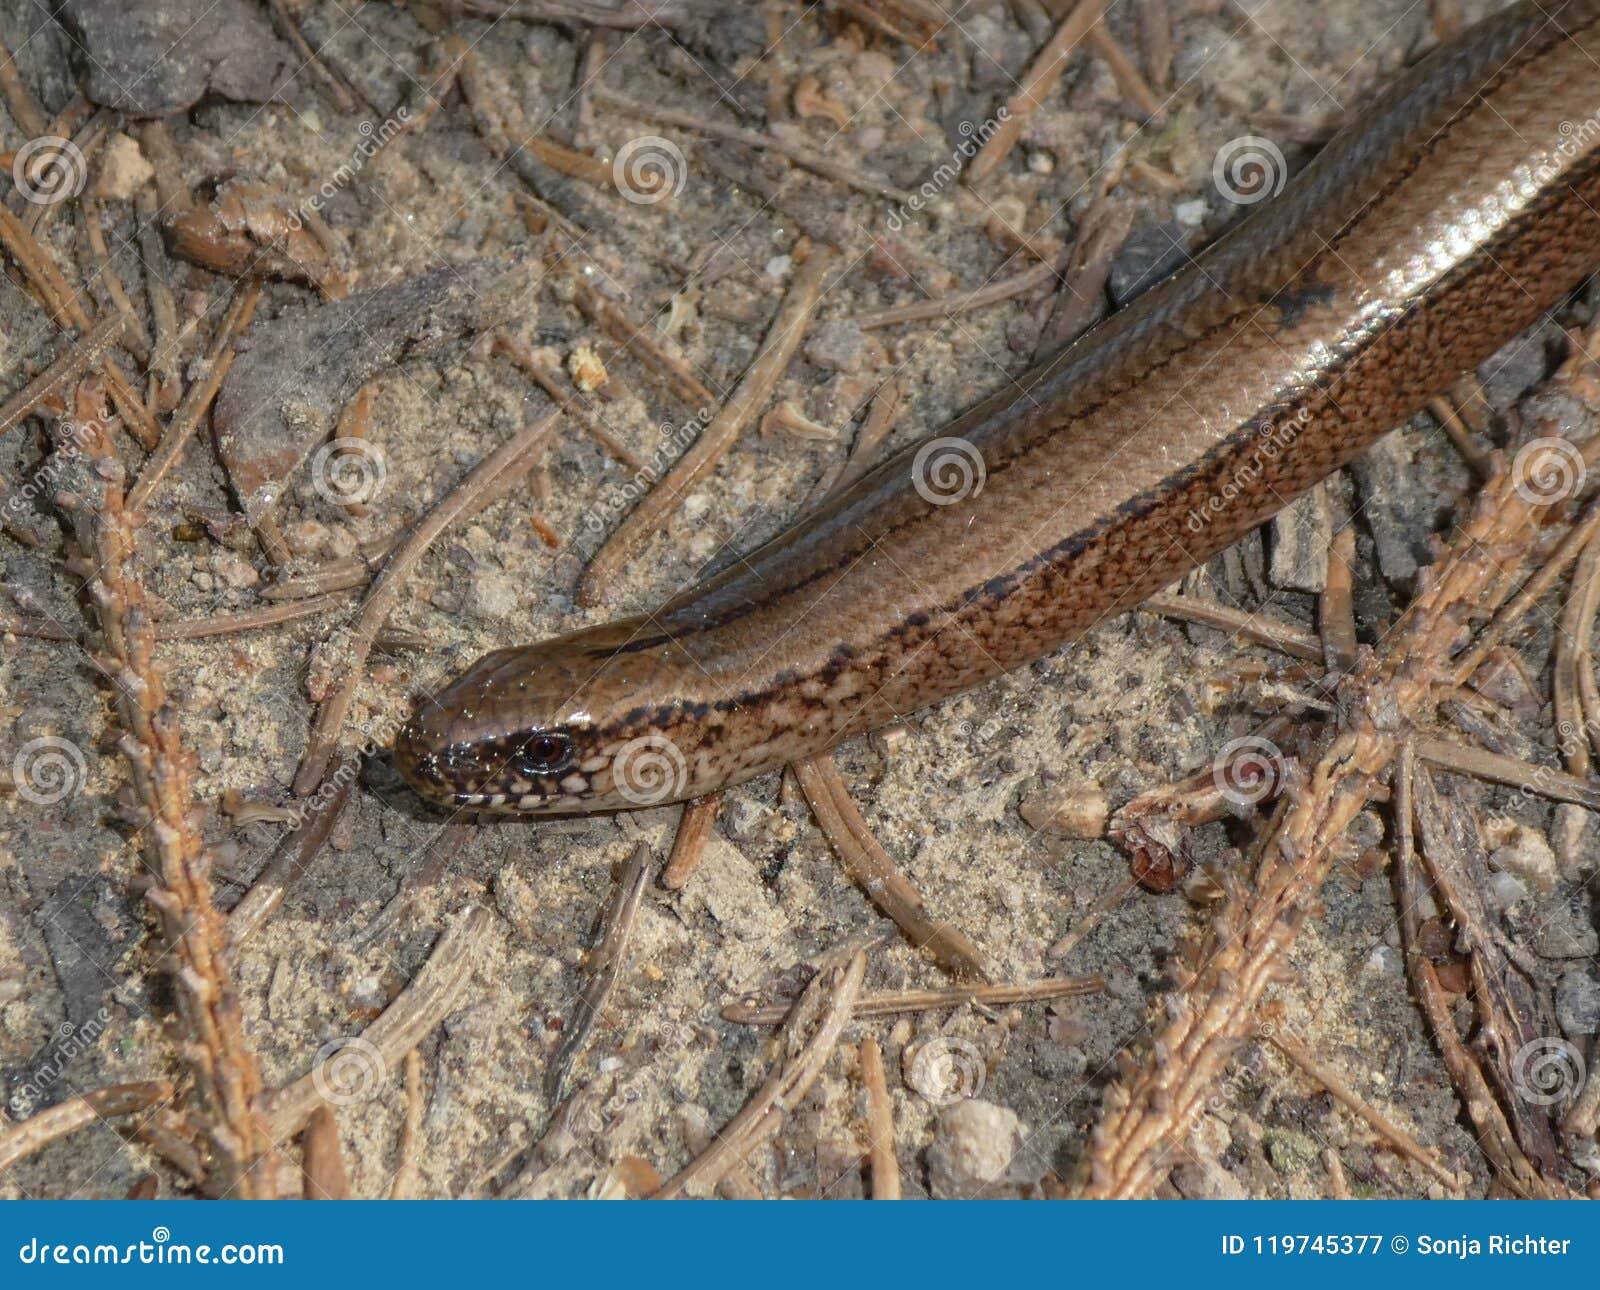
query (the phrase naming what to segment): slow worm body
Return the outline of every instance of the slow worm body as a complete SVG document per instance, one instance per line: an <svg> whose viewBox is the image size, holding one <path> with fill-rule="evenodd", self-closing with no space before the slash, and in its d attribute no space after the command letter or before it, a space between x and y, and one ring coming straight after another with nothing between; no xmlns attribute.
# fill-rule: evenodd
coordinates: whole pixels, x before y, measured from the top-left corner
<svg viewBox="0 0 1600 1290"><path fill-rule="evenodd" d="M1324 478L1538 318L1600 261L1600 0L1553 5L1518 4L1441 47L1397 82L1283 191L1185 268L1048 363L1011 383L927 442L899 453L764 547L651 614L488 655L418 712L396 741L396 765L425 797L464 806L537 813L613 809L693 797L774 769L1027 663L1172 582Z"/></svg>

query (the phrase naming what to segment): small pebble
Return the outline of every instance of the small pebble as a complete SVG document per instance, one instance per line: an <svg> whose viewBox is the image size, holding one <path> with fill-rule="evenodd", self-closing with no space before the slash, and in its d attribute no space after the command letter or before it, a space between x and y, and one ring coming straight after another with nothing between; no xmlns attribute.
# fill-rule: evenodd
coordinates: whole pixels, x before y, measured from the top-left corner
<svg viewBox="0 0 1600 1290"><path fill-rule="evenodd" d="M1064 785L1032 791L1022 798L1018 810L1024 821L1037 830L1076 839L1093 839L1103 835L1109 812L1109 802L1103 789L1098 784Z"/></svg>
<svg viewBox="0 0 1600 1290"><path fill-rule="evenodd" d="M1521 825L1515 825L1507 841L1490 853L1488 863L1492 869L1517 876L1534 889L1547 892L1556 886L1560 877L1556 856L1545 836L1537 830Z"/></svg>
<svg viewBox="0 0 1600 1290"><path fill-rule="evenodd" d="M851 320L844 319L824 322L817 325L807 339L804 350L806 358L814 364L827 370L844 372L859 370L867 362L868 350L863 331L857 323Z"/></svg>
<svg viewBox="0 0 1600 1290"><path fill-rule="evenodd" d="M302 556L314 554L325 546L329 542L330 532L326 525L314 520L308 520L288 525L284 531L285 540L291 552L296 555Z"/></svg>
<svg viewBox="0 0 1600 1290"><path fill-rule="evenodd" d="M472 611L477 617L493 619L507 619L517 611L519 593L517 583L507 576L496 573L481 573L472 582Z"/></svg>
<svg viewBox="0 0 1600 1290"><path fill-rule="evenodd" d="M975 1098L952 1105L941 1114L935 1130L935 1140L927 1152L930 1189L935 1197L950 1198L969 1197L985 1186L1005 1180L1023 1136L1023 1126L1014 1111Z"/></svg>
<svg viewBox="0 0 1600 1290"><path fill-rule="evenodd" d="M1554 1001L1557 1021L1567 1038L1575 1039L1600 1033L1600 969L1593 964L1584 964L1568 968L1561 977L1554 992Z"/></svg>
<svg viewBox="0 0 1600 1290"><path fill-rule="evenodd" d="M143 155L134 139L119 132L111 135L102 148L99 159L99 171L94 187L94 195L100 199L129 200L154 176L153 168Z"/></svg>
<svg viewBox="0 0 1600 1290"><path fill-rule="evenodd" d="M212 554L210 561L212 571L227 586L237 589L243 589L256 585L260 580L260 574L250 562L237 553L227 550L219 550Z"/></svg>
<svg viewBox="0 0 1600 1290"><path fill-rule="evenodd" d="M577 388L585 392L591 392L605 385L609 377L603 361L590 345L582 344L574 349L569 357L568 367Z"/></svg>
<svg viewBox="0 0 1600 1290"><path fill-rule="evenodd" d="M1487 893L1491 904L1498 910L1505 910L1528 897L1528 889L1525 883L1514 874L1507 872L1498 872L1490 875L1487 885Z"/></svg>

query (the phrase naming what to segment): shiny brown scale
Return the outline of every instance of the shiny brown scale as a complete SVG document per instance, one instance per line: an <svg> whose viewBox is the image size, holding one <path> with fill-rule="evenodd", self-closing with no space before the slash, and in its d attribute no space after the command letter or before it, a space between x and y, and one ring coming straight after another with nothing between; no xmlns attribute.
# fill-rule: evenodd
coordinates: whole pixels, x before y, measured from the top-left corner
<svg viewBox="0 0 1600 1290"><path fill-rule="evenodd" d="M686 798L760 774L1020 666L1153 593L1269 517L1530 324L1600 262L1600 130L1577 128L1594 110L1600 60L1600 0L1518 5L1474 28L1412 69L1284 191L1185 270L942 432L944 453L913 445L726 573L679 596L647 624L635 619L486 657L415 717L396 742L397 763L420 792L439 801L521 811L601 810Z"/></svg>

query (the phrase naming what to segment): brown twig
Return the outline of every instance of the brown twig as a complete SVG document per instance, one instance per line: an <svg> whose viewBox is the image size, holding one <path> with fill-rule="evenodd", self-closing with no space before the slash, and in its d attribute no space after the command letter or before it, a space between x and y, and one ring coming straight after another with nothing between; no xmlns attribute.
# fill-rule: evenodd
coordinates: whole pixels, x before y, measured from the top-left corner
<svg viewBox="0 0 1600 1290"><path fill-rule="evenodd" d="M642 119L680 127L711 138L778 153L800 166L825 177L836 180L871 196L905 204L916 202L915 195L876 176L860 172L806 145L793 143L763 132L717 122L691 113L637 100L602 85L595 85L592 92L596 102Z"/></svg>
<svg viewBox="0 0 1600 1290"><path fill-rule="evenodd" d="M56 359L0 408L0 435L20 423L46 400L54 399L64 401L67 393L85 374L100 367L126 327L126 319L119 312L111 312L98 319L78 338L65 340Z"/></svg>
<svg viewBox="0 0 1600 1290"><path fill-rule="evenodd" d="M1465 685L1505 636L1549 590L1558 578L1600 531L1600 504L1593 504L1578 523L1569 530L1552 553L1509 601L1498 610L1489 625L1478 634L1471 647L1462 654L1454 666L1453 683L1458 687Z"/></svg>
<svg viewBox="0 0 1600 1290"><path fill-rule="evenodd" d="M268 0L268 7L274 27L294 46L302 66L308 65L327 89L340 111L347 114L356 112L360 106L355 95L336 72L322 60L303 34L284 0Z"/></svg>
<svg viewBox="0 0 1600 1290"><path fill-rule="evenodd" d="M1090 26L1088 40L1105 64L1126 100L1151 122L1160 122L1164 116L1164 100L1151 86L1137 66L1116 40L1103 19Z"/></svg>
<svg viewBox="0 0 1600 1290"><path fill-rule="evenodd" d="M900 12L904 7L900 0L827 0L831 6L857 20L871 29L908 45L918 52L923 52L937 47L937 34L948 20L941 12L933 22L923 13ZM883 13L881 9L898 11L893 13Z"/></svg>
<svg viewBox="0 0 1600 1290"><path fill-rule="evenodd" d="M1160 593L1147 599L1140 608L1144 611L1217 629L1239 638L1274 649L1288 656L1319 663L1324 661L1323 645L1316 635L1258 613L1248 613L1196 596Z"/></svg>
<svg viewBox="0 0 1600 1290"><path fill-rule="evenodd" d="M69 146L77 152L76 162L87 171L91 166L110 129L112 114L104 108L96 110L80 92L48 127L47 134L57 137L70 135ZM46 202L33 205L27 212L24 221L35 237L44 238L50 224L67 203L61 202Z"/></svg>
<svg viewBox="0 0 1600 1290"><path fill-rule="evenodd" d="M101 221L99 201L86 192L80 198L85 232L94 266L93 279L103 283L115 307L127 320L127 328L123 334L123 342L139 362L148 365L151 355L151 339L111 261Z"/></svg>
<svg viewBox="0 0 1600 1290"><path fill-rule="evenodd" d="M302 1134L302 1193L305 1200L340 1200L351 1198L350 1185L340 1144L337 1122L330 1108L323 1104L313 1111Z"/></svg>
<svg viewBox="0 0 1600 1290"><path fill-rule="evenodd" d="M1560 738L1557 742L1569 774L1581 781L1587 781L1592 767L1591 740L1600 745L1600 731L1593 723L1600 700L1596 694L1591 639L1600 602L1600 536L1590 540L1574 565L1571 590L1565 602L1555 639L1552 663L1552 695L1557 732L1587 731L1587 737ZM1574 866L1587 820L1580 812L1558 812L1555 845L1564 865Z"/></svg>
<svg viewBox="0 0 1600 1290"><path fill-rule="evenodd" d="M1587 780L1544 766L1537 765L1481 749L1432 738L1419 738L1416 743L1417 754L1425 761L1442 769L1509 786L1558 801L1582 806L1592 811L1600 811L1600 788Z"/></svg>
<svg viewBox="0 0 1600 1290"><path fill-rule="evenodd" d="M1352 596L1355 547L1355 530L1347 522L1336 534L1330 548L1326 575L1318 606L1325 662L1330 671L1342 671L1354 664L1357 649L1356 626Z"/></svg>
<svg viewBox="0 0 1600 1290"><path fill-rule="evenodd" d="M1459 453L1480 480L1486 480L1492 473L1493 469L1490 454L1475 442L1469 429L1463 422L1453 402L1444 394L1429 400L1427 407L1441 425Z"/></svg>
<svg viewBox="0 0 1600 1290"><path fill-rule="evenodd" d="M794 763L792 767L820 828L849 876L879 909L896 923L916 950L925 951L944 969L960 980L985 981L990 973L979 952L966 937L950 924L936 921L926 913L920 893L897 869L857 809L829 753Z"/></svg>
<svg viewBox="0 0 1600 1290"><path fill-rule="evenodd" d="M139 141L142 151L154 169L159 211L170 219L193 208L196 200L184 181L182 162L165 122L158 119L145 122L140 128ZM152 206L150 213L153 217L157 208ZM146 218L144 212L139 212L141 221Z"/></svg>
<svg viewBox="0 0 1600 1290"><path fill-rule="evenodd" d="M634 30L645 27L662 26L670 28L678 17L670 7L638 0L622 0L616 5L587 3L582 0L516 0L510 3L492 3L488 0L460 0L460 11L464 14L493 19L512 18L532 23L594 26L622 30Z"/></svg>
<svg viewBox="0 0 1600 1290"><path fill-rule="evenodd" d="M319 709L293 787L302 797L314 790L326 774L368 656L379 633L398 600L403 585L421 556L441 534L474 510L503 483L502 476L518 477L513 467L527 458L546 440L560 413L553 413L538 422L532 423L483 458L473 470L420 520L390 558L370 588L355 622L351 626L341 661L343 679Z"/></svg>
<svg viewBox="0 0 1600 1290"><path fill-rule="evenodd" d="M698 413L715 405L716 397L688 368L682 361L668 351L644 328L635 323L620 306L599 292L595 285L583 279L574 256L552 243L551 258L557 267L566 269L574 291L573 299L578 308L608 335L664 381L672 392L689 407Z"/></svg>
<svg viewBox="0 0 1600 1290"><path fill-rule="evenodd" d="M48 123L43 110L21 80L12 51L0 41L0 93L4 98L8 111L19 128L32 139L47 134Z"/></svg>
<svg viewBox="0 0 1600 1290"><path fill-rule="evenodd" d="M404 536L404 528L396 528L361 543L358 555L326 561L304 573L281 578L262 589L261 598L271 601L285 601L347 590L364 585L377 573L383 561Z"/></svg>
<svg viewBox="0 0 1600 1290"><path fill-rule="evenodd" d="M1172 21L1168 0L1137 0L1141 49L1147 75L1154 86L1164 90L1170 85L1174 52Z"/></svg>
<svg viewBox="0 0 1600 1290"><path fill-rule="evenodd" d="M187 1041L182 1048L206 1116L207 1140L213 1156L211 1180L223 1195L270 1198L274 1189L272 1145L252 1107L261 1083L255 1056L247 1040L228 961L225 925L213 902L209 875L213 864L199 836L189 778L191 759L168 701L162 671L154 661L154 642L144 590L136 575L135 529L123 505L121 468L102 432L97 430L66 494L74 499L70 513L80 545L94 554L100 572L89 588L105 643L103 666L113 682L136 796L153 824L142 832L157 881L145 897L159 913L172 958L173 977ZM103 397L90 382L79 389L79 423L94 429L104 408ZM71 473L81 462L69 457L64 469Z"/></svg>
<svg viewBox="0 0 1600 1290"><path fill-rule="evenodd" d="M97 1122L140 1112L174 1097L174 1087L168 1080L156 1080L115 1085L67 1099L0 1131L0 1175L43 1148Z"/></svg>
<svg viewBox="0 0 1600 1290"><path fill-rule="evenodd" d="M59 622L41 617L17 620L0 618L0 636L12 636L17 638L62 641L76 641L82 639L82 634Z"/></svg>
<svg viewBox="0 0 1600 1290"><path fill-rule="evenodd" d="M866 955L858 952L846 966L816 975L797 1001L782 1035L783 1059L758 1091L720 1133L711 1146L660 1188L655 1199L674 1199L710 1191L727 1172L743 1160L754 1147L777 1131L785 1115L799 1103L821 1072L846 1026L865 977Z"/></svg>
<svg viewBox="0 0 1600 1290"><path fill-rule="evenodd" d="M418 1149L422 1138L424 1105L421 1054L414 1048L405 1055L405 1073L406 1109L399 1147L400 1161L388 1197L393 1200L413 1198L417 1193L418 1174Z"/></svg>
<svg viewBox="0 0 1600 1290"><path fill-rule="evenodd" d="M157 641L194 640L241 634L266 629L331 611L347 604L349 597L336 591L289 602L268 605L234 614L187 620L157 620L150 627ZM0 635L11 634L26 638L65 641L81 640L81 633L53 620L41 618L14 620L0 619Z"/></svg>
<svg viewBox="0 0 1600 1290"><path fill-rule="evenodd" d="M715 824L722 805L722 794L718 791L688 802L683 808L668 861L661 873L660 881L665 890L680 891L698 869L704 855L705 845Z"/></svg>
<svg viewBox="0 0 1600 1290"><path fill-rule="evenodd" d="M814 245L799 271L758 352L728 400L662 479L632 510L597 553L586 570L579 596L579 604L592 605L601 601L624 566L679 507L687 494L711 472L770 396L797 351L821 299L826 272L833 258L832 249Z"/></svg>
<svg viewBox="0 0 1600 1290"><path fill-rule="evenodd" d="M527 375L612 457L630 470L639 471L645 468L643 461L609 432L583 402L557 381L536 359L531 351L518 340L502 331L496 331L494 338L495 352L502 354Z"/></svg>
<svg viewBox="0 0 1600 1290"><path fill-rule="evenodd" d="M1033 355L1039 362L1063 350L1097 321L1105 305L1106 287L1114 259L1129 235L1135 207L1133 203L1104 196L1096 199L1079 223L1078 236L1068 254L1048 323L1042 329Z"/></svg>
<svg viewBox="0 0 1600 1290"><path fill-rule="evenodd" d="M197 1144L199 1137L189 1120L168 1105L161 1105L135 1122L114 1126L123 1137L144 1146L170 1165L197 1189L206 1192L211 1190L204 1160Z"/></svg>
<svg viewBox="0 0 1600 1290"><path fill-rule="evenodd" d="M997 169L1020 137L1024 125L1062 75L1070 57L1105 13L1110 0L1082 0L1062 21L1053 36L1029 66L1020 89L1007 103L1005 114L967 169L969 184L979 184Z"/></svg>
<svg viewBox="0 0 1600 1290"><path fill-rule="evenodd" d="M1104 980L1099 976L1053 978L1036 982L1016 984L977 985L945 989L863 993L857 1001L852 1016L856 1019L867 1019L907 1013L940 1010L974 1005L999 1006L1089 995L1104 990ZM726 1020L739 1024L768 1026L780 1024L791 1009L793 1000L771 1005L737 1004L726 1006L721 1014Z"/></svg>
<svg viewBox="0 0 1600 1290"><path fill-rule="evenodd" d="M147 186L135 195L136 229L154 335L150 365L152 378L164 386L175 386L179 378L181 334L174 295L170 285L171 268L162 239L159 222L165 203L158 204L158 195ZM147 146L153 123L143 133ZM167 211L169 218L176 212Z"/></svg>
<svg viewBox="0 0 1600 1290"><path fill-rule="evenodd" d="M862 1039L858 1049L858 1060L862 1083L867 1093L869 1148L872 1196L874 1200L902 1200L901 1176L896 1152L892 1102L887 1086L881 1050L875 1038L868 1036Z"/></svg>
<svg viewBox="0 0 1600 1290"><path fill-rule="evenodd" d="M1402 938L1410 979L1425 1016L1437 1040L1443 1062L1477 1132L1477 1143L1502 1183L1523 1197L1548 1198L1565 1194L1565 1188L1553 1188L1522 1152L1478 1061L1461 1040L1448 998L1435 968L1418 943L1421 874L1413 843L1415 750L1409 739L1400 747L1395 786L1395 815L1397 827L1396 868Z"/></svg>
<svg viewBox="0 0 1600 1290"><path fill-rule="evenodd" d="M593 1031L606 1002L618 982L626 962L628 946L650 872L653 857L649 847L640 842L625 863L586 966L585 978L563 1041L546 1074L551 1103L562 1102L572 1065Z"/></svg>
<svg viewBox="0 0 1600 1290"><path fill-rule="evenodd" d="M238 291L218 328L206 355L206 374L191 385L156 449L129 492L128 508L136 512L143 512L156 486L177 461L206 414L232 364L234 339L248 325L260 296L262 282L255 278Z"/></svg>
<svg viewBox="0 0 1600 1290"><path fill-rule="evenodd" d="M883 443L893 431L903 407L903 394L899 381L891 375L878 389L853 443L845 463L836 478L818 491L820 496L829 496L843 492L869 471L877 463Z"/></svg>
<svg viewBox="0 0 1600 1290"><path fill-rule="evenodd" d="M1052 281L1058 272L1058 264L1039 264L1007 278L997 280L970 291L953 293L935 299L919 301L853 316L852 320L863 330L867 330L909 322L948 318L1005 301L1037 289Z"/></svg>
<svg viewBox="0 0 1600 1290"><path fill-rule="evenodd" d="M1088 911L1069 932L1046 951L1046 957L1058 961L1065 958L1113 912L1138 886L1138 879L1131 877L1110 887L1093 903Z"/></svg>
<svg viewBox="0 0 1600 1290"><path fill-rule="evenodd" d="M336 593L280 604L271 604L255 609L204 619L156 622L151 629L158 640L190 640L245 633L276 626L333 610L348 603L348 596Z"/></svg>

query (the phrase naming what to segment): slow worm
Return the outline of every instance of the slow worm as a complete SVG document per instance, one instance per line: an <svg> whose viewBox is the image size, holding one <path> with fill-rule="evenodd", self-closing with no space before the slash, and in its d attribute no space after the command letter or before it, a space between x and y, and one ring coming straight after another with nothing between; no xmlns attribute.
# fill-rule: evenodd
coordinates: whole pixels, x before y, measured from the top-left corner
<svg viewBox="0 0 1600 1290"><path fill-rule="evenodd" d="M768 544L650 614L487 655L420 709L396 740L396 765L426 798L462 806L533 813L608 810L689 798L769 771L1019 667L1152 594L1232 542L1337 468L1540 317L1600 261L1600 0L1517 4L1442 46L1393 84L1294 181L1189 265L1066 350L972 409L934 438L895 455Z"/></svg>

